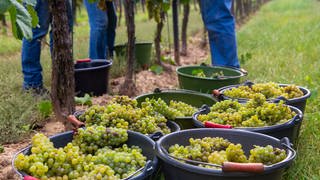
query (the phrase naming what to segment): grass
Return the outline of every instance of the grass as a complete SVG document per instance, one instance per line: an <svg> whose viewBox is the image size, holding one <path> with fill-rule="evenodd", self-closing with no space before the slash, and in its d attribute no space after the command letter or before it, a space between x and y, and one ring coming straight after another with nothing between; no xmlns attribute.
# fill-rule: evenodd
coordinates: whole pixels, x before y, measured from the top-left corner
<svg viewBox="0 0 320 180"><path fill-rule="evenodd" d="M40 100L34 99L30 95L21 92L22 83L21 62L20 52L21 46L21 41L14 39L10 34L11 29L8 29L7 35L0 33L0 101L0 144L6 143L17 142L25 137L24 135L30 131L30 124L45 119L41 117L42 111L37 107L44 103ZM88 57L89 34L88 16L84 8L78 15L78 24L74 28L74 55L75 59ZM136 16L136 35L137 41L153 41L153 37L156 25L154 21L148 19L148 16L140 12ZM50 88L51 70L51 63L50 54L48 46L42 47L41 62L43 70L43 78L45 86ZM203 27L203 26L199 11L191 9L190 20L188 32L189 35L196 32ZM111 76L114 77L123 74L126 66L126 62L115 59L111 71ZM124 18L122 18L121 26L117 28L116 44L124 43L126 39L126 30ZM167 46L169 42L167 41L168 37L167 26L163 31L163 40L162 45ZM171 43L172 41L172 28L171 17L169 13L170 35ZM50 41L48 37L46 41Z"/></svg>
<svg viewBox="0 0 320 180"><path fill-rule="evenodd" d="M263 82L272 81L282 83L291 83L307 87L312 91L312 96L308 101L300 135L296 150L298 154L297 158L289 170L287 170L283 178L288 180L295 179L320 179L320 170L319 166L320 158L320 121L320 100L319 96L320 84L318 83L320 80L320 53L320 35L319 31L320 27L320 13L319 8L320 2L315 0L274 0L267 4L238 31L238 48L239 54L251 54L252 58L242 62L242 67L246 69L249 73L248 78L257 82Z"/></svg>

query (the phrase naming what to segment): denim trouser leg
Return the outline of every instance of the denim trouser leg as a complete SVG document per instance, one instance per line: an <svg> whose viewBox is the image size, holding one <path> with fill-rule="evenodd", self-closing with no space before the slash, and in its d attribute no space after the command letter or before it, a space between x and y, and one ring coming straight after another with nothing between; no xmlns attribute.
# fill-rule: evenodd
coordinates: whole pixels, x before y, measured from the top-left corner
<svg viewBox="0 0 320 180"><path fill-rule="evenodd" d="M89 57L92 59L106 59L107 55L107 28L108 22L107 17L107 13L101 10L97 7L97 3L89 3L88 0L84 0L84 3L86 7L89 16L90 32Z"/></svg>
<svg viewBox="0 0 320 180"><path fill-rule="evenodd" d="M22 48L22 69L24 81L23 84L24 89L40 87L42 86L42 74L41 76L42 68L40 63L41 43L41 38L42 38L47 34L50 22L50 16L49 12L48 1L46 0L38 0L35 9L37 11L39 19L39 27L37 27L32 30L33 32L33 36L32 40L29 41L25 39L23 39Z"/></svg>
<svg viewBox="0 0 320 180"><path fill-rule="evenodd" d="M108 1L106 2L107 6L107 13L108 19L107 36L107 43L109 55L109 57L113 57L114 46L115 42L116 31L117 21L117 17L115 8L113 2Z"/></svg>
<svg viewBox="0 0 320 180"><path fill-rule="evenodd" d="M23 84L23 88L26 89L33 88L42 87L42 69L40 61L41 49L41 40L48 32L49 26L51 22L51 14L49 13L49 9L48 0L37 0L37 4L35 8L39 18L39 26L33 29L33 38L29 41L23 38L22 49L22 69L24 81ZM69 1L67 1L67 12L69 23L70 33L71 31L73 22L72 21L72 16L71 5ZM52 45L53 43L50 32L50 50L52 50Z"/></svg>
<svg viewBox="0 0 320 180"><path fill-rule="evenodd" d="M237 55L237 49L235 31L235 22L234 18L231 13L230 9L231 9L232 0L201 0L201 11L203 20L206 27L208 31L211 53L212 59L212 65L226 66L239 67L239 63Z"/></svg>

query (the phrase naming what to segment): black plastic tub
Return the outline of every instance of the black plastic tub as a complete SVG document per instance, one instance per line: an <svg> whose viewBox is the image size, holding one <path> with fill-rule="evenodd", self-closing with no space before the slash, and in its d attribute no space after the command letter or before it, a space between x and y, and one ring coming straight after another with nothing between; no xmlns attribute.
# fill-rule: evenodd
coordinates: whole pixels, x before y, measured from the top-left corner
<svg viewBox="0 0 320 180"><path fill-rule="evenodd" d="M277 125L261 127L252 127L254 128L248 127L234 127L234 129L238 129L255 132L264 134L272 136L280 139L285 137L289 137L290 141L294 143L298 138L301 125L303 118L303 114L298 108L291 106L289 106L291 110L295 112L296 114L292 119L285 123ZM195 126L199 128L203 128L205 127L203 123L197 119L200 113L201 114L207 114L210 112L210 108L208 106L204 106L201 110L193 115L193 121Z"/></svg>
<svg viewBox="0 0 320 180"><path fill-rule="evenodd" d="M276 180L280 179L284 171L292 162L296 156L296 152L290 147L290 143L288 139L284 138L280 140L263 134L246 131L231 129L232 130L220 129L208 129L203 128L199 129L184 130L167 135L163 137L158 141L156 143L156 150L163 169L164 175L166 180L213 180L211 179L220 180L233 180L237 179L244 180ZM192 165L181 162L169 157L167 151L170 146L176 144L185 145L189 145L189 138L203 138L205 137L221 137L227 139L231 142L235 143L240 143L247 156L249 155L249 150L253 148L253 145L265 146L270 145L281 149L285 149L287 153L287 157L282 161L271 166L264 166L264 170L263 173L228 172L224 172L220 169L210 169Z"/></svg>
<svg viewBox="0 0 320 180"><path fill-rule="evenodd" d="M147 161L149 160L152 162L147 164L140 174L137 175L129 179L132 180L141 180L148 179L154 172L158 167L158 160L154 152L155 144L151 139L139 133L131 131L128 131L128 141L126 142L129 146L136 145L134 146L139 146L142 150L143 155L147 157ZM67 144L73 140L73 131L63 133L59 134L50 137L51 142L55 145L53 146L57 148L66 146ZM27 174L21 171L19 171L15 168L14 164L14 160L15 160L17 155L21 153L25 154L26 155L30 155L31 153L31 145L29 145L29 146L23 149L16 153L12 161L12 166L15 172L23 179L24 176L27 176Z"/></svg>
<svg viewBox="0 0 320 180"><path fill-rule="evenodd" d="M92 60L88 62L79 62L74 65L75 77L75 86L76 96L83 96L87 93L96 96L100 96L106 93L107 93L109 78L109 70L112 64L112 60Z"/></svg>
<svg viewBox="0 0 320 180"><path fill-rule="evenodd" d="M301 97L289 99L285 99L282 97L275 98L271 99L268 100L276 103L280 101L280 100L284 100L284 102L288 105L294 106L295 107L299 109L304 113L306 105L307 99L311 96L311 92L306 88L299 86L297 87L302 91L304 95ZM239 87L241 85L246 85L244 84L240 84L238 85L232 85L223 87L219 89L218 90L220 94L217 96L220 96L216 99L221 100L223 100L234 99L240 102L244 102L248 101L248 99L242 98L232 98L227 96L223 94L226 90L230 90L230 89ZM290 85L288 84L279 84L280 87L284 87Z"/></svg>
<svg viewBox="0 0 320 180"><path fill-rule="evenodd" d="M167 89L163 90L159 89L155 89L153 93L143 94L134 98L138 101L138 106L140 106L142 102L144 102L146 98L152 99L152 98L156 99L160 98L166 102L168 104L169 104L171 100L183 102L195 107L198 108L205 104L209 106L211 106L217 102L212 96L194 91L187 90L181 89ZM192 116L187 116L185 117L178 117L174 119L171 120L175 122L180 126L181 129L189 129L194 128L194 126L192 120Z"/></svg>
<svg viewBox="0 0 320 180"><path fill-rule="evenodd" d="M166 124L168 126L172 133L173 132L179 131L181 130L180 126L176 123L172 121L167 121ZM146 136L152 139L152 140L156 141L164 135L164 134L160 132L156 132L152 134L144 135ZM77 111L73 114L78 120L79 118L79 116L85 112L83 111ZM138 131L137 133L139 133Z"/></svg>

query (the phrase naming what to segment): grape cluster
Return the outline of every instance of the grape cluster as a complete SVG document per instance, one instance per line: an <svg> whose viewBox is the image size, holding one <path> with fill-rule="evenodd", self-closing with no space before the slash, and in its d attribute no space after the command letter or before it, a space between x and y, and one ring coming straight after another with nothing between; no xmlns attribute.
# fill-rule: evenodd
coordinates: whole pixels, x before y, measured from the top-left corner
<svg viewBox="0 0 320 180"><path fill-rule="evenodd" d="M193 75L197 77L206 78L218 78L222 76L225 76L223 72L223 71L214 72L210 75L206 75L202 69L197 69L193 71L192 74Z"/></svg>
<svg viewBox="0 0 320 180"><path fill-rule="evenodd" d="M126 96L115 96L109 103L104 106L92 106L81 115L80 115L79 119L84 122L88 125L99 125L107 127L114 127L119 128L128 129L146 134L151 134L159 131L165 134L170 133L170 130L166 124L167 120L161 113L155 112L152 106L148 106L140 108L137 107L137 101L133 100Z"/></svg>
<svg viewBox="0 0 320 180"><path fill-rule="evenodd" d="M138 147L132 146L130 149L125 143L123 146L115 149L106 148L100 149L97 151L96 156L97 157L95 161L96 164L102 164L109 165L115 172L121 178L125 178L127 177L141 167L145 166L146 161L146 157L143 156L140 148Z"/></svg>
<svg viewBox="0 0 320 180"><path fill-rule="evenodd" d="M141 103L142 108L144 108L148 109L150 113L159 113L163 115L169 119L174 119L177 117L183 116L182 112L178 111L177 109L171 108L167 105L165 101L160 98L156 99L152 99L146 98L144 102Z"/></svg>
<svg viewBox="0 0 320 180"><path fill-rule="evenodd" d="M138 103L137 104L137 100L129 98L128 96L121 96L115 95L117 96L114 96L110 102L110 104L115 104L128 105L133 107L137 107Z"/></svg>
<svg viewBox="0 0 320 180"><path fill-rule="evenodd" d="M257 127L270 126L284 123L288 121L294 117L295 112L293 111L281 101L277 104L267 102L263 96L259 95L254 95L256 96L245 104L241 104L237 101L227 100L219 102L215 104L210 108L210 112L207 114L200 114L197 119L202 122L209 121L214 123L231 125L234 127Z"/></svg>
<svg viewBox="0 0 320 180"><path fill-rule="evenodd" d="M204 71L200 70L202 71L200 71L194 75L197 77L206 78L206 73L205 75Z"/></svg>
<svg viewBox="0 0 320 180"><path fill-rule="evenodd" d="M156 99L152 99L146 98L144 102L141 103L142 108L144 108L148 110L151 114L158 113L159 113L170 119L174 120L175 118L180 117L190 116L197 111L197 108L185 103L184 102L171 100L168 105L165 101L160 98Z"/></svg>
<svg viewBox="0 0 320 180"><path fill-rule="evenodd" d="M252 162L262 163L266 165L271 165L281 161L286 158L286 154L285 150L277 148L272 147L271 145L268 145L264 147L259 146L255 146L255 148L250 150L250 152L249 161Z"/></svg>
<svg viewBox="0 0 320 180"><path fill-rule="evenodd" d="M62 148L55 148L48 138L42 134L36 134L32 139L32 146L30 155L19 154L16 158L14 164L17 169L37 178L46 180L47 179L99 179L116 180L130 176L133 172L146 165L146 157L142 155L142 150L136 146L129 147L125 144L119 147L112 147L108 145L114 146L118 140L113 139L109 139L108 143L99 139L97 141L93 140L90 142L95 142L99 145L104 144L107 146L99 147L95 153L88 153L86 145L83 149L82 144L76 144L79 142L87 143L88 137L84 136L92 136L84 132L81 136L76 135L78 139L68 144ZM109 133L117 133L114 128L112 132L105 131L109 138ZM127 138L127 134L123 137Z"/></svg>
<svg viewBox="0 0 320 180"><path fill-rule="evenodd" d="M212 138L210 137L206 137L201 139L196 139L190 138L189 141L190 145L188 146L183 146L176 144L172 146L169 148L169 152L171 155L176 157L188 159L200 161L204 162L208 162L209 156L214 152L224 151L230 144L230 142L229 141L219 137Z"/></svg>
<svg viewBox="0 0 320 180"><path fill-rule="evenodd" d="M141 108L137 107L137 101L133 100L126 96L115 96L109 103L104 106L95 105L89 108L81 115L79 117L80 120L88 125L99 125L107 127L114 127L119 128L128 129L146 134L151 134L159 131L165 134L170 133L170 128L166 125L167 119L175 119L176 117L180 117L191 116L197 109L183 102L177 101L170 101L169 105L161 99L152 99L146 98L144 102L141 103Z"/></svg>
<svg viewBox="0 0 320 180"><path fill-rule="evenodd" d="M270 144L265 147L255 146L255 148L250 150L249 160L246 156L242 148L242 144L234 144L226 139L219 137L206 137L201 139L196 139L190 138L189 141L190 144L186 146L176 144L169 147L169 154L175 157L179 158L199 161L207 163L222 165L225 162L229 162L248 163L246 162L254 163L258 162L267 165L274 164L281 161L286 158L286 151L278 148L273 148ZM213 168L213 166L199 164L199 166L209 168Z"/></svg>
<svg viewBox="0 0 320 180"><path fill-rule="evenodd" d="M255 84L250 87L246 86L240 86L236 88L229 89L225 91L224 92L224 96L225 95L232 98L243 98L252 99L254 94L259 94L265 96L266 99L275 98L281 96L285 97L286 99L290 99L300 97L304 95L303 93L297 86L293 85L284 86L280 87L279 84L277 84L273 82L268 82L270 83L259 83Z"/></svg>
<svg viewBox="0 0 320 180"><path fill-rule="evenodd" d="M99 149L106 146L118 146L122 144L128 140L128 135L126 130L124 129L112 128L107 128L103 126L92 125L94 126L89 126L85 129L79 129L72 142L75 145L79 146L84 153L89 153L91 154L95 152Z"/></svg>
<svg viewBox="0 0 320 180"><path fill-rule="evenodd" d="M183 114L183 116L192 116L197 110L198 109L186 103L179 101L175 101L171 100L169 103L169 107L177 110Z"/></svg>
<svg viewBox="0 0 320 180"><path fill-rule="evenodd" d="M220 71L218 72L213 72L210 77L213 78L217 78L223 76L225 76L223 72L224 71Z"/></svg>

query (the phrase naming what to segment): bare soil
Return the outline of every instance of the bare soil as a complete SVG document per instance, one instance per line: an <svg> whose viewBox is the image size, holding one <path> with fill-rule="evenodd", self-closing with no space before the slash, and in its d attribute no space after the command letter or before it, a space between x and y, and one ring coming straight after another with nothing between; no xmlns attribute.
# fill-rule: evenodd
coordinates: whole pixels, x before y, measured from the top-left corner
<svg viewBox="0 0 320 180"><path fill-rule="evenodd" d="M178 88L178 79L175 70L178 67L170 64L171 72L164 72L159 75L157 75L152 72L147 70L141 71L135 75L135 80L137 88L137 95L145 93L152 92L156 88L163 88L174 89ZM30 144L30 135L21 142L12 144L8 144L4 145L4 153L0 153L0 180L19 179L19 178L14 172L11 165L12 159L15 153L24 147ZM185 65L198 64L205 61L208 57L209 52L208 47L204 48L200 48L201 39L201 35L198 34L189 39L188 48L188 52L187 56L180 56L181 65ZM110 80L110 93L102 96L93 98L93 104L98 104L102 105L107 103L113 96L109 94L118 94L120 86L124 81L124 77L121 77ZM48 136L50 136L64 131L64 127L62 123L54 121L54 118L51 118L44 126L39 132L46 134ZM82 110L88 107L85 106L77 106L77 110ZM173 57L173 52L162 52L169 56Z"/></svg>

